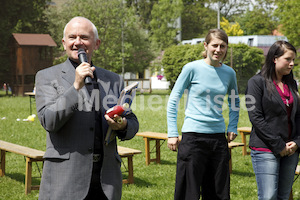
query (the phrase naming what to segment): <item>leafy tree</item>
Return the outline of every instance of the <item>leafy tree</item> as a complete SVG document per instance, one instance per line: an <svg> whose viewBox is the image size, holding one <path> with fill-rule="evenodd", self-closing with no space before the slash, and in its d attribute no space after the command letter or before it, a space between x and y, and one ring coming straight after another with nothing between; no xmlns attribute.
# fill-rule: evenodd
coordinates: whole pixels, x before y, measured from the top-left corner
<svg viewBox="0 0 300 200"><path fill-rule="evenodd" d="M220 21L220 25L224 31L225 31L228 36L239 36L243 35L243 30L239 28L241 27L240 26L238 22L237 24L237 22L233 24L229 23L229 21L225 18L223 16L221 23Z"/></svg>
<svg viewBox="0 0 300 200"><path fill-rule="evenodd" d="M236 20L240 25L243 30L245 35L270 35L274 29L276 29L277 24L272 17L272 13L259 6L256 6L252 11L248 10L242 15L240 17L236 18Z"/></svg>
<svg viewBox="0 0 300 200"><path fill-rule="evenodd" d="M216 5L220 4L219 5L221 16L225 17L226 19L233 20L235 16L237 16L242 15L245 11L247 7L248 9L250 2L251 4L251 0L242 0L244 1L238 0L208 0L208 2L207 2L211 8L215 8L215 10L218 6Z"/></svg>
<svg viewBox="0 0 300 200"><path fill-rule="evenodd" d="M157 0L126 0L127 7L129 8L133 6L135 8L135 12L137 16L139 16L143 29L151 31L150 22L152 18L151 13L153 6L156 1Z"/></svg>
<svg viewBox="0 0 300 200"><path fill-rule="evenodd" d="M147 34L141 28L138 17L135 14L135 10L128 8L124 5L122 0L88 0L84 1L78 0L70 0L59 10L50 11L52 22L51 30L60 37L55 38L61 45L62 32L65 24L72 18L76 16L83 16L89 19L94 23L98 30L99 37L101 40L101 44L98 50L94 54L93 61L96 65L113 71L118 73L122 72L122 68L124 65L124 72L142 72L149 64L153 57L153 53L150 47L150 43L147 38Z"/></svg>
<svg viewBox="0 0 300 200"><path fill-rule="evenodd" d="M0 52L0 80L7 82L11 82L11 77L7 75L10 73L9 47L9 42L12 36L12 33L48 33L47 28L47 19L44 14L44 11L48 5L50 0L34 0L36 1L28 0L21 0L23 1L15 0L8 1L1 1L0 28L1 29L0 34L1 41Z"/></svg>
<svg viewBox="0 0 300 200"><path fill-rule="evenodd" d="M182 12L182 38L183 40L202 37L206 34L208 30L216 27L217 23L217 17L216 19L217 14L216 11L211 9L212 8L205 7L205 4L201 1L192 2L188 1L189 2L185 1L184 5L184 9Z"/></svg>
<svg viewBox="0 0 300 200"><path fill-rule="evenodd" d="M262 8L266 11L265 12L272 14L270 13L274 13L273 12L276 7L276 2L279 0L253 0L255 1L251 1L251 4L253 8Z"/></svg>
<svg viewBox="0 0 300 200"><path fill-rule="evenodd" d="M242 1L238 0L182 0L184 4L184 9L182 13L182 39L189 39L197 37L203 37L209 29L215 28L218 26L217 21L217 14L218 8L220 11L220 16L224 17L230 21L234 21L235 17L243 14L249 6L251 0L246 0Z"/></svg>
<svg viewBox="0 0 300 200"><path fill-rule="evenodd" d="M183 6L182 1L180 0L175 0L171 1L167 0L160 0L154 4L151 14L152 15L152 19L150 23L151 30L151 34L150 38L156 48L160 49L164 49L169 46L177 43L176 37L180 29L178 27L178 22L177 22L180 16Z"/></svg>
<svg viewBox="0 0 300 200"><path fill-rule="evenodd" d="M275 14L279 19L280 20L280 24L282 24L282 30L281 30L284 34L294 46L300 46L300 12L299 14L300 1L298 0L278 0L277 4L278 8L276 9Z"/></svg>

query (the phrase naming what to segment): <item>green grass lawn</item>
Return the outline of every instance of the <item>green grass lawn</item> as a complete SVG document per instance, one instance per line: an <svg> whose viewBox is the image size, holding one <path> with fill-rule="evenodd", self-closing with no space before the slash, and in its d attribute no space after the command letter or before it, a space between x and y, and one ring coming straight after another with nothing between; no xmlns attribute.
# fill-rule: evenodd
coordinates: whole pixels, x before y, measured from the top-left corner
<svg viewBox="0 0 300 200"><path fill-rule="evenodd" d="M169 200L173 199L176 165L176 153L169 150L165 141L161 147L161 164L152 163L148 166L145 165L144 140L141 137L137 136L129 141L119 142L119 145L141 150L142 154L135 155L133 158L135 183L130 185L123 185L123 195L122 199L127 200ZM33 122L21 121L30 115L29 97L6 97L2 95L0 98L0 140L6 141L22 145L41 150L45 150L45 132L37 119ZM132 107L140 122L140 131L167 132L166 115L166 106L169 93L160 91L153 94L138 94L135 99ZM0 178L0 200L30 200L38 198L38 191L33 191L27 196L24 192L25 188L24 184L25 174L25 162L24 157L11 153L7 153L6 160L6 176ZM231 175L231 199L236 200L257 200L255 176L252 167L250 156L242 156L242 148L234 148L232 152L233 173ZM243 105L243 96L241 96L242 104L242 108L240 114L239 126L250 126L250 124L247 113ZM33 163L33 184L39 184L42 165ZM178 120L178 128L181 129L184 117L184 97L179 107ZM296 180L294 184L294 199L300 199L300 180ZM224 111L226 124L228 121L228 110ZM121 170L125 171L126 161L124 158L124 164ZM33 113L36 114L35 105L33 107ZM240 136L235 141L241 141Z"/></svg>

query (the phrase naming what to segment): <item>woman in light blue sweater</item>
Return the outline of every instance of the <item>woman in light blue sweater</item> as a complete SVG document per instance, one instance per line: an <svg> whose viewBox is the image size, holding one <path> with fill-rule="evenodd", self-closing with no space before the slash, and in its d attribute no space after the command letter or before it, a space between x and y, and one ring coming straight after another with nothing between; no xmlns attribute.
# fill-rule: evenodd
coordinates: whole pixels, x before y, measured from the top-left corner
<svg viewBox="0 0 300 200"><path fill-rule="evenodd" d="M178 146L176 181L174 200L198 200L202 193L202 199L230 199L230 188L229 161L230 157L228 147L228 142L234 140L237 135L237 126L239 114L239 100L237 88L236 75L233 69L221 62L225 59L227 53L228 43L228 37L225 32L219 29L212 29L206 36L204 44L205 50L204 55L204 59L191 62L185 65L175 84L170 96L167 110L168 132L168 148L176 152ZM184 123L182 129L182 140L179 145L179 135L177 127L177 114L179 101L185 89L188 89L188 99L186 107ZM229 123L226 131L225 122L222 113L222 108L225 95L228 95L229 119ZM225 135L227 131L227 140Z"/></svg>

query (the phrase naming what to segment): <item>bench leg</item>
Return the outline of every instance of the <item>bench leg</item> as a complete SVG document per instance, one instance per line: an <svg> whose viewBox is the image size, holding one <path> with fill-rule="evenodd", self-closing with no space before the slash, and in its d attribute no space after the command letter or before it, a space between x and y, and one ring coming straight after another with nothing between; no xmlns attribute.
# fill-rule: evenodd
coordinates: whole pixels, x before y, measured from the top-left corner
<svg viewBox="0 0 300 200"><path fill-rule="evenodd" d="M144 137L145 145L145 153L146 165L149 165L150 163L150 140L148 138Z"/></svg>
<svg viewBox="0 0 300 200"><path fill-rule="evenodd" d="M128 182L129 184L133 184L134 183L133 170L133 162L132 157L134 156L130 155L132 156L128 156Z"/></svg>
<svg viewBox="0 0 300 200"><path fill-rule="evenodd" d="M160 140L156 140L156 163L160 163Z"/></svg>
<svg viewBox="0 0 300 200"><path fill-rule="evenodd" d="M128 170L127 168L128 172L127 170L128 174L128 178L127 179L123 179L123 181L122 182L126 184L132 184L134 183L133 170L133 155L128 155L126 156L121 156L123 159L123 157L127 157L127 166Z"/></svg>
<svg viewBox="0 0 300 200"><path fill-rule="evenodd" d="M146 165L149 165L151 161L152 162L160 163L160 139L152 139L145 137L144 136L145 146L145 151ZM151 140L155 140L156 158L152 159L150 157L150 142Z"/></svg>
<svg viewBox="0 0 300 200"><path fill-rule="evenodd" d="M245 133L241 131L240 134L241 134L242 142L243 144L244 142L244 147L243 145L242 150L243 156L248 155L247 149L247 145L246 134Z"/></svg>
<svg viewBox="0 0 300 200"><path fill-rule="evenodd" d="M3 150L1 150L1 165L0 172L0 176L4 176L5 174L5 153L7 153Z"/></svg>
<svg viewBox="0 0 300 200"><path fill-rule="evenodd" d="M30 158L26 157L26 167L25 182L25 193L26 195L30 193L31 191L32 174L32 162Z"/></svg>

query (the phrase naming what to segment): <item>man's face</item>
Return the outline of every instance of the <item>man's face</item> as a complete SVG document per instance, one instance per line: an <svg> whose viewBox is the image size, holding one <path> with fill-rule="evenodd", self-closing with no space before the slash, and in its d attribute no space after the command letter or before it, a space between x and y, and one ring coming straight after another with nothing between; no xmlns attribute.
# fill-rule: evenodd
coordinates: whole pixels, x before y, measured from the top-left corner
<svg viewBox="0 0 300 200"><path fill-rule="evenodd" d="M92 55L94 50L98 49L98 48L100 44L100 40L95 38L92 25L88 20L82 19L75 19L68 24L66 28L64 37L62 40L64 48L69 58L74 61L78 63L80 63L79 59L78 58L78 49L82 48L86 51L87 57L89 62L91 62Z"/></svg>

